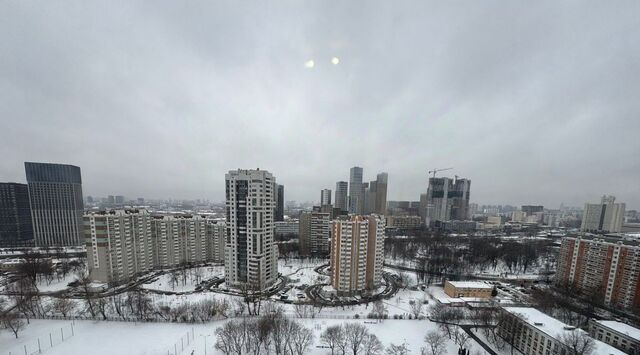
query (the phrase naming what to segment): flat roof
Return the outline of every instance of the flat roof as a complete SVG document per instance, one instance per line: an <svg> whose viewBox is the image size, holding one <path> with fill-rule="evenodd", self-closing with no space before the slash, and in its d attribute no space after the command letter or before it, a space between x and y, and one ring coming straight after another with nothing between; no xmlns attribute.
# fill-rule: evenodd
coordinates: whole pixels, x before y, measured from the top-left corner
<svg viewBox="0 0 640 355"><path fill-rule="evenodd" d="M448 283L457 288L484 288L491 289L494 287L493 286L481 281L451 281L447 280Z"/></svg>
<svg viewBox="0 0 640 355"><path fill-rule="evenodd" d="M628 324L616 321L610 320L597 320L596 322L606 327L635 339L640 339L640 329L634 327Z"/></svg>
<svg viewBox="0 0 640 355"><path fill-rule="evenodd" d="M535 328L561 342L562 335L566 332L575 331L585 332L584 330L570 326L532 307L503 307L504 310L517 316ZM594 354L605 355L623 355L625 353L601 341L594 339L595 347Z"/></svg>

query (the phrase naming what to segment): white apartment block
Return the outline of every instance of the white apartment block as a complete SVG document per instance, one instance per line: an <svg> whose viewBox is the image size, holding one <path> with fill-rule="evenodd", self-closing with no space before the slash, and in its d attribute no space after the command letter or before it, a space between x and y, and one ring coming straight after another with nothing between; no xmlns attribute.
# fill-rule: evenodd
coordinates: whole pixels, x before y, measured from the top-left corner
<svg viewBox="0 0 640 355"><path fill-rule="evenodd" d="M637 354L640 350L640 329L634 327L628 324L612 320L599 320L591 319L589 322L589 332L592 337L615 347L629 354Z"/></svg>
<svg viewBox="0 0 640 355"><path fill-rule="evenodd" d="M549 316L534 308L526 307L506 307L501 310L506 317L502 317L497 326L498 334L508 343L512 345L524 355L570 355L574 352L564 342L565 334L572 332L580 332L588 335L585 331L568 325L554 318ZM594 339L594 349L593 354L604 355L623 355L625 353L609 345Z"/></svg>
<svg viewBox="0 0 640 355"><path fill-rule="evenodd" d="M154 269L174 267L186 263L198 263L210 261L221 261L224 257L224 225L216 231L215 227L207 230L208 220L200 216L182 215L165 216L151 215L147 210L129 209L91 212L84 216L84 230L90 276L93 280L115 284L123 283L136 276ZM216 233L222 241L215 239Z"/></svg>
<svg viewBox="0 0 640 355"><path fill-rule="evenodd" d="M188 263L200 263L208 260L207 251L206 219L200 216L186 215L166 215L161 216L153 216L152 221L152 232L154 243L154 262L157 268L166 268Z"/></svg>
<svg viewBox="0 0 640 355"><path fill-rule="evenodd" d="M624 218L626 205L623 203L615 203L615 197L611 196L603 196L600 204L585 204L582 220L581 230L589 232L599 232L612 233L621 231Z"/></svg>
<svg viewBox="0 0 640 355"><path fill-rule="evenodd" d="M215 262L224 262L224 257L226 238L226 226L225 222L221 221L217 221L207 220L206 226L207 230L208 246L207 250L209 259Z"/></svg>
<svg viewBox="0 0 640 355"><path fill-rule="evenodd" d="M151 230L151 217L146 210L116 210L107 212L93 212L83 216L85 241L87 249L87 261L90 273L90 277L94 280L118 284L124 282L137 275L152 270L154 266L153 249Z"/></svg>
<svg viewBox="0 0 640 355"><path fill-rule="evenodd" d="M336 220L332 223L330 264L331 268L331 284L339 294L365 293L373 290L381 284L384 255L384 236L385 222L383 218L377 215L363 216L354 215L344 220Z"/></svg>
<svg viewBox="0 0 640 355"><path fill-rule="evenodd" d="M227 237L225 255L225 279L227 284L234 287L247 286L255 290L263 290L271 286L276 280L278 276L277 263L277 247L274 242L274 217L276 201L276 181L272 174L263 170L239 170L231 171L225 176L226 186L226 213Z"/></svg>

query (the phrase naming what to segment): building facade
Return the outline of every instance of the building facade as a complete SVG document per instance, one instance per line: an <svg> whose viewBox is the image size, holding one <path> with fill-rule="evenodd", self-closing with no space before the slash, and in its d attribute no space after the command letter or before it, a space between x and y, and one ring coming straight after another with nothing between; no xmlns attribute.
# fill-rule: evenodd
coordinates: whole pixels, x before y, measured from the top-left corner
<svg viewBox="0 0 640 355"><path fill-rule="evenodd" d="M321 192L320 206L332 205L331 194L332 193L330 189L322 189Z"/></svg>
<svg viewBox="0 0 640 355"><path fill-rule="evenodd" d="M612 320L601 320L591 319L589 322L589 333L593 338L603 342L623 351L628 354L638 354L640 350L640 329L634 327L628 324Z"/></svg>
<svg viewBox="0 0 640 355"><path fill-rule="evenodd" d="M444 287L444 292L450 297L458 298L459 297L483 298L487 299L491 297L493 286L483 282L477 281L452 281L446 280Z"/></svg>
<svg viewBox="0 0 640 355"><path fill-rule="evenodd" d="M557 271L555 277L555 283L562 287L568 287L602 303L621 308L635 310L640 309L640 260L640 244L636 241L625 241L618 238L585 236L581 237L563 237L559 253Z"/></svg>
<svg viewBox="0 0 640 355"><path fill-rule="evenodd" d="M207 251L207 255L208 259L214 262L220 263L224 263L225 257L224 259L226 236L226 224L222 221L218 221L206 220L207 236L208 244Z"/></svg>
<svg viewBox="0 0 640 355"><path fill-rule="evenodd" d="M83 227L87 252L87 262L89 270L89 276L93 280L116 284L123 283L138 275L154 269L154 250L151 229L151 215L145 210L113 210L109 211L93 212L84 216L84 223Z"/></svg>
<svg viewBox="0 0 640 355"><path fill-rule="evenodd" d="M226 229L223 223L216 223L200 216L184 215L153 215L143 209L120 209L116 210L90 212L85 214L83 227L87 252L87 259L90 275L93 280L116 284L121 284L140 274L159 268L171 268L187 263L198 263L211 261L222 262L224 258L224 244Z"/></svg>
<svg viewBox="0 0 640 355"><path fill-rule="evenodd" d="M275 213L274 220L277 221L284 221L284 185L277 185L277 193L275 209Z"/></svg>
<svg viewBox="0 0 640 355"><path fill-rule="evenodd" d="M365 191L363 183L363 169L360 167L352 167L350 170L349 193L349 201L348 210L350 214L363 214L364 210L364 195Z"/></svg>
<svg viewBox="0 0 640 355"><path fill-rule="evenodd" d="M440 178L432 178L429 178L429 185L426 198L426 209L425 213L427 217L428 222L439 221L448 221L455 220L460 221L469 219L470 179L452 179L444 177Z"/></svg>
<svg viewBox="0 0 640 355"><path fill-rule="evenodd" d="M600 204L585 204L581 228L582 231L597 233L608 233L621 232L625 213L625 203L615 203L615 196L603 196Z"/></svg>
<svg viewBox="0 0 640 355"><path fill-rule="evenodd" d="M0 183L0 247L5 247L28 246L34 242L34 237L29 199L28 185L16 183Z"/></svg>
<svg viewBox="0 0 640 355"><path fill-rule="evenodd" d="M526 355L564 355L575 354L565 341L569 333L574 332L584 333L587 337L589 335L581 329L570 326L554 318L549 316L534 308L526 307L504 307L501 310L497 327L497 334L523 354ZM619 355L623 355L624 353L600 341L594 340L593 354Z"/></svg>
<svg viewBox="0 0 640 355"><path fill-rule="evenodd" d="M322 256L326 257L329 253L330 226L331 222L331 214L315 211L310 212L305 212L301 214L299 228L299 243L300 255Z"/></svg>
<svg viewBox="0 0 640 355"><path fill-rule="evenodd" d="M289 219L284 221L275 222L275 235L280 237L285 236L299 236L299 219Z"/></svg>
<svg viewBox="0 0 640 355"><path fill-rule="evenodd" d="M343 211L348 211L348 183L345 181L339 181L336 183L335 198L335 207Z"/></svg>
<svg viewBox="0 0 640 355"><path fill-rule="evenodd" d="M274 242L274 218L276 199L276 181L272 174L263 170L239 170L226 173L226 211L227 237L225 255L225 279L228 284L235 287L249 287L254 290L264 290L273 284L276 280L278 275L277 266L277 248Z"/></svg>
<svg viewBox="0 0 640 355"><path fill-rule="evenodd" d="M422 223L422 218L419 216L386 216L386 228L411 229L415 229L421 227Z"/></svg>
<svg viewBox="0 0 640 355"><path fill-rule="evenodd" d="M151 230L153 238L154 261L154 265L159 268L166 268L184 264L202 263L211 260L207 251L209 244L207 233L207 222L205 218L195 215L153 215L151 221Z"/></svg>
<svg viewBox="0 0 640 355"><path fill-rule="evenodd" d="M36 246L75 246L83 243L82 223L84 210L82 190L81 172L79 167L70 165L42 163L25 162L25 169L28 186L35 242Z"/></svg>
<svg viewBox="0 0 640 355"><path fill-rule="evenodd" d="M351 216L346 219L333 221L331 235L331 253L330 257L331 273L331 284L339 294L365 293L374 290L382 281L382 272L384 257L384 233L385 223L383 218L375 215L369 216Z"/></svg>

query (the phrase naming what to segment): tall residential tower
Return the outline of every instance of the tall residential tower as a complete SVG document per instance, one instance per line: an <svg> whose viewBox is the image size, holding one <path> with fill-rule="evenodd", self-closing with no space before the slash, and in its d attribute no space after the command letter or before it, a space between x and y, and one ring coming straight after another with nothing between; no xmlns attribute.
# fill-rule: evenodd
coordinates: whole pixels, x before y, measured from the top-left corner
<svg viewBox="0 0 640 355"><path fill-rule="evenodd" d="M247 287L257 291L266 289L274 283L277 277L277 249L274 243L274 217L276 201L277 187L275 179L271 173L263 170L239 170L226 173L226 215L227 237L225 252L225 279L228 284L235 287Z"/></svg>
<svg viewBox="0 0 640 355"><path fill-rule="evenodd" d="M343 211L348 211L348 183L345 181L339 181L336 183L335 198L335 207Z"/></svg>
<svg viewBox="0 0 640 355"><path fill-rule="evenodd" d="M363 169L360 167L352 167L350 170L349 193L349 204L348 209L349 213L354 214L364 214L364 195L365 191L363 183Z"/></svg>

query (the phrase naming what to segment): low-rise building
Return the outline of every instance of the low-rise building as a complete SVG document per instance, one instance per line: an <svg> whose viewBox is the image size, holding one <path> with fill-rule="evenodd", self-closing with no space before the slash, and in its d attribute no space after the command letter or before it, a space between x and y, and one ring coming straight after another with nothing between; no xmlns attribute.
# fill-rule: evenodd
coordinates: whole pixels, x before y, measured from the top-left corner
<svg viewBox="0 0 640 355"><path fill-rule="evenodd" d="M298 236L299 232L299 221L296 219L290 219L283 221L278 221L274 222L275 230L275 236L284 236L293 235Z"/></svg>
<svg viewBox="0 0 640 355"><path fill-rule="evenodd" d="M423 223L423 219L419 216L405 216L391 215L386 217L386 222L387 228L410 229L414 229L419 228Z"/></svg>
<svg viewBox="0 0 640 355"><path fill-rule="evenodd" d="M568 343L568 339L574 336L590 336L581 329L570 326L532 307L504 307L497 326L498 334L503 339L525 355L567 355L574 354ZM601 341L594 339L594 349L593 354L604 355L623 355L623 352Z"/></svg>
<svg viewBox="0 0 640 355"><path fill-rule="evenodd" d="M606 343L624 351L629 354L637 354L640 350L640 329L634 327L630 325L621 322L610 320L596 320L592 319L589 323L589 332L592 337L598 340Z"/></svg>
<svg viewBox="0 0 640 355"><path fill-rule="evenodd" d="M450 297L454 297L457 298L461 297L476 298L490 298L493 288L494 287L484 282L478 281L450 281L446 280L444 288L444 292Z"/></svg>

